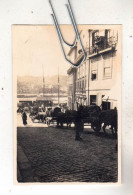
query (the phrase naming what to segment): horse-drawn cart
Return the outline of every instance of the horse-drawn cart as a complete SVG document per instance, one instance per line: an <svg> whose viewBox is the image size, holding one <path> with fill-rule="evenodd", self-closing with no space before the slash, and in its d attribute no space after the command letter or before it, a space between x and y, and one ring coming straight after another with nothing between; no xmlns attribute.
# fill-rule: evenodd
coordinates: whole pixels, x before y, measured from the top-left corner
<svg viewBox="0 0 133 195"><path fill-rule="evenodd" d="M80 108L78 109L81 109L81 117L84 123L86 123L90 124L93 130L97 132L99 132L101 128L100 117L101 110L99 106L93 105L89 105L91 106L83 106Z"/></svg>
<svg viewBox="0 0 133 195"><path fill-rule="evenodd" d="M106 133L107 128L110 129L111 129L112 133L112 134L116 136L117 134L117 125L118 127L117 122L117 111L116 109L113 109L109 110L101 111L100 119L101 123L101 126L104 132Z"/></svg>
<svg viewBox="0 0 133 195"><path fill-rule="evenodd" d="M66 112L65 113L61 112L61 109L57 107L52 110L50 116L51 117L51 121L56 121L58 127L61 126L62 128L65 123L67 126L67 127L71 126L72 123L77 124L77 122L79 119L79 125L82 120L83 124L86 124L84 123L90 124L92 128L95 132L99 132L102 128L105 133L108 126L112 131L112 134L116 135L117 133L117 111L116 109L108 110L101 110L99 106L93 105L89 105L91 106L80 106L78 110L79 111L71 110L66 110ZM47 121L47 118L46 119ZM78 120L77 119L78 117Z"/></svg>
<svg viewBox="0 0 133 195"><path fill-rule="evenodd" d="M32 116L31 117L33 123L36 121L34 120L38 120L40 122L44 122L44 121L46 117L46 113L44 112L38 112L36 115Z"/></svg>
<svg viewBox="0 0 133 195"><path fill-rule="evenodd" d="M76 119L79 118L78 120L82 120L83 123L86 123L91 124L92 128L96 131L99 131L101 129L101 125L99 119L100 111L101 111L100 107L96 106L92 105L94 106L80 106L78 110L79 111L71 110L66 110L66 112L64 113L60 110L56 108L55 108L51 114L51 115L53 119L51 120L55 120L57 122L57 126L59 126L63 127L64 123L65 124L68 126L66 127L70 127L73 122L75 124Z"/></svg>
<svg viewBox="0 0 133 195"><path fill-rule="evenodd" d="M83 113L82 116L84 123L86 122L91 124L92 129L97 132L99 132L102 128L105 133L107 129L111 129L112 133L112 134L116 136L117 134L117 111L116 109L106 110L101 110L100 107L96 106L85 106L87 107L83 107L82 112Z"/></svg>

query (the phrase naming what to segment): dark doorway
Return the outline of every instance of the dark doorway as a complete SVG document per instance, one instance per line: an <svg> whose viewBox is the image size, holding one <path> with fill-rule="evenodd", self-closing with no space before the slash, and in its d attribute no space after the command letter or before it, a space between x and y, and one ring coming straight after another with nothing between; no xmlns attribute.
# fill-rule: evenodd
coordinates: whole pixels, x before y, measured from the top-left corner
<svg viewBox="0 0 133 195"><path fill-rule="evenodd" d="M110 102L102 102L102 110L109 110L110 108Z"/></svg>
<svg viewBox="0 0 133 195"><path fill-rule="evenodd" d="M96 95L90 95L90 105L96 105Z"/></svg>

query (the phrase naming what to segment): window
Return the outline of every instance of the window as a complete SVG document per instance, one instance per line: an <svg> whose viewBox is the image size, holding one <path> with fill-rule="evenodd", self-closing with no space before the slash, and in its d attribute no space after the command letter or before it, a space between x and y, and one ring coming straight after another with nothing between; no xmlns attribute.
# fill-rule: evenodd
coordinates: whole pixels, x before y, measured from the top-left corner
<svg viewBox="0 0 133 195"><path fill-rule="evenodd" d="M80 68L80 78L82 78L83 74L83 65L81 65Z"/></svg>
<svg viewBox="0 0 133 195"><path fill-rule="evenodd" d="M104 76L107 77L111 77L111 67L104 67Z"/></svg>
<svg viewBox="0 0 133 195"><path fill-rule="evenodd" d="M105 36L106 40L109 40L110 34L110 30L106 29L105 32Z"/></svg>
<svg viewBox="0 0 133 195"><path fill-rule="evenodd" d="M97 75L96 72L96 70L92 70L92 71L91 75L92 73L91 78L93 80L95 80Z"/></svg>
<svg viewBox="0 0 133 195"><path fill-rule="evenodd" d="M77 72L77 79L81 78L80 77L80 71L78 67Z"/></svg>
<svg viewBox="0 0 133 195"><path fill-rule="evenodd" d="M92 46L94 46L94 43L97 37L99 37L99 31L96 31L92 33Z"/></svg>
<svg viewBox="0 0 133 195"><path fill-rule="evenodd" d="M84 83L85 89L86 87L86 79L85 77Z"/></svg>
<svg viewBox="0 0 133 195"><path fill-rule="evenodd" d="M76 82L76 88L78 91L78 82Z"/></svg>
<svg viewBox="0 0 133 195"><path fill-rule="evenodd" d="M112 57L106 57L104 60L104 64L103 73L103 77L106 78L111 78L112 76Z"/></svg>
<svg viewBox="0 0 133 195"><path fill-rule="evenodd" d="M80 81L80 87L82 90L82 81Z"/></svg>
<svg viewBox="0 0 133 195"><path fill-rule="evenodd" d="M84 77L84 63L82 66L82 77Z"/></svg>
<svg viewBox="0 0 133 195"><path fill-rule="evenodd" d="M78 92L80 88L80 82L78 82Z"/></svg>
<svg viewBox="0 0 133 195"><path fill-rule="evenodd" d="M91 78L92 80L96 80L97 78L97 63L92 63L91 66Z"/></svg>
<svg viewBox="0 0 133 195"><path fill-rule="evenodd" d="M86 64L85 62L84 72L84 76L86 76Z"/></svg>
<svg viewBox="0 0 133 195"><path fill-rule="evenodd" d="M79 86L78 89L80 89L80 80L78 86Z"/></svg>
<svg viewBox="0 0 133 195"><path fill-rule="evenodd" d="M85 79L83 79L82 84L82 93L85 93Z"/></svg>
<svg viewBox="0 0 133 195"><path fill-rule="evenodd" d="M84 88L84 79L82 82L82 88Z"/></svg>
<svg viewBox="0 0 133 195"><path fill-rule="evenodd" d="M99 36L99 31L98 30L92 33L92 46L93 44L93 43L95 39L95 38Z"/></svg>
<svg viewBox="0 0 133 195"><path fill-rule="evenodd" d="M96 95L90 95L90 105L96 105Z"/></svg>

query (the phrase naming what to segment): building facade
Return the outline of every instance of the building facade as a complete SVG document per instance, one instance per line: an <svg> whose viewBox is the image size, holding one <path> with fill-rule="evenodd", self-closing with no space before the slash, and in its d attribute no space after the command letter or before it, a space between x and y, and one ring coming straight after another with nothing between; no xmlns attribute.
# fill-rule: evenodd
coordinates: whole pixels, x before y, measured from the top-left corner
<svg viewBox="0 0 133 195"><path fill-rule="evenodd" d="M102 109L111 109L117 106L117 102L118 98L111 99L110 95L107 96L111 91L116 85L118 80L121 76L121 65L120 61L121 55L121 46L118 39L120 33L119 29L115 29L87 30L83 30L80 32L80 36L87 55L86 60L77 68L71 67L68 71L68 81L69 79L68 86L68 106L72 109L76 109L80 105L91 105L95 104L102 107ZM78 42L76 47L71 49L68 54L70 60L75 63L79 62L83 58L83 53ZM108 100L103 100L106 95Z"/></svg>

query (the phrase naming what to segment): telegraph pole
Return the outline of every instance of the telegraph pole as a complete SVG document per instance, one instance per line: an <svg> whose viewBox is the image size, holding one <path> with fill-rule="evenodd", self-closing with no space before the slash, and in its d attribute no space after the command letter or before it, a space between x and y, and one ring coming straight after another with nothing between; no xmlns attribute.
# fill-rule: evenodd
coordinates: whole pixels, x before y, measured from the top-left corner
<svg viewBox="0 0 133 195"><path fill-rule="evenodd" d="M45 83L44 72L44 68L42 64L43 74L43 96L44 98L45 87Z"/></svg>
<svg viewBox="0 0 133 195"><path fill-rule="evenodd" d="M59 64L58 66L58 106L59 104Z"/></svg>

